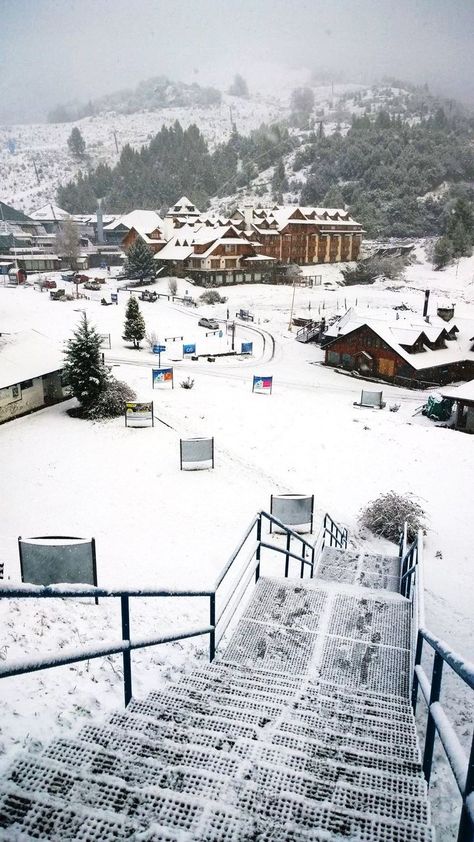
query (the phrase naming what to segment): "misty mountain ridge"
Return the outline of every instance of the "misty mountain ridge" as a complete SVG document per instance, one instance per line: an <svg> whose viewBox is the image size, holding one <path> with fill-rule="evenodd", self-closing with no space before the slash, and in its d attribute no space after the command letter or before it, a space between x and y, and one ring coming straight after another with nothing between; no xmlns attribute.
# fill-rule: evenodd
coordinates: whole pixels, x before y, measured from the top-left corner
<svg viewBox="0 0 474 842"><path fill-rule="evenodd" d="M144 110L155 110L172 107L209 107L221 104L222 95L220 91L213 87L204 87L196 83L189 84L182 82L172 81L163 74L146 80L140 83L133 89L124 89L96 98L85 103L72 102L57 106L47 113L47 119L49 123L75 122L86 117L97 116L112 112L119 114L131 114Z"/></svg>

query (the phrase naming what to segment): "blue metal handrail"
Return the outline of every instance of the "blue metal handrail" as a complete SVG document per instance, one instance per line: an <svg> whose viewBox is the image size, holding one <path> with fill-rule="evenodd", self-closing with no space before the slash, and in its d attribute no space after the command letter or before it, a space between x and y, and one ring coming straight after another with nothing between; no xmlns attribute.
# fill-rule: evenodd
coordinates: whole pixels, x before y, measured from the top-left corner
<svg viewBox="0 0 474 842"><path fill-rule="evenodd" d="M474 734L472 738L469 758L465 753L440 701L443 673L443 667L445 663L459 676L470 689L474 691L474 664L465 661L462 656L450 649L443 641L439 640L426 628L420 626L418 630L412 691L412 703L415 714L420 687L428 709L423 762L423 771L428 785L431 776L435 735L438 734L457 784L462 800L462 807L457 838L458 842L473 842L474 838ZM423 649L425 641L434 652L434 659L431 683L421 664Z"/></svg>
<svg viewBox="0 0 474 842"><path fill-rule="evenodd" d="M222 638L253 576L256 582L260 575L261 551L267 549L285 555L285 576L288 577L290 560L300 561L300 578L304 576L305 569L309 568L311 577L314 572L314 546L272 515L262 511L255 516L218 577L212 589L194 590L143 588L118 589L81 585L51 585L46 587L28 584L18 585L3 585L0 589L0 598L82 598L87 597L120 598L122 638L118 641L93 647L63 651L58 656L50 655L43 658L21 659L12 664L0 663L0 679L114 654L122 654L125 707L132 698L132 681L131 654L133 650L204 635L209 635L209 660L214 659L219 642ZM209 624L203 627L132 641L130 629L130 597L196 598L209 599ZM221 587L251 538L253 542L250 553L218 613L216 603ZM277 525L286 536L286 549L262 540L262 524L264 520ZM301 544L301 554L291 551L293 539ZM310 558L305 557L309 550Z"/></svg>

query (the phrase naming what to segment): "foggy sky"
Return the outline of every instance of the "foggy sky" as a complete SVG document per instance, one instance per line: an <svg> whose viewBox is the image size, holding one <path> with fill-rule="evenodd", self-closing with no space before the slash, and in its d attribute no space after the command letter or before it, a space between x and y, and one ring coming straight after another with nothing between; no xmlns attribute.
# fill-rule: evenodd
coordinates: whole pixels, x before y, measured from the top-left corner
<svg viewBox="0 0 474 842"><path fill-rule="evenodd" d="M332 71L343 70L351 81L370 80L388 75L417 83L428 83L433 91L474 104L474 0L315 0L0 0L0 122L43 120L50 107L75 99L83 101L121 88L132 87L148 77L163 74L179 80L227 88L236 72L242 72L252 89L277 90L283 72L326 67Z"/></svg>

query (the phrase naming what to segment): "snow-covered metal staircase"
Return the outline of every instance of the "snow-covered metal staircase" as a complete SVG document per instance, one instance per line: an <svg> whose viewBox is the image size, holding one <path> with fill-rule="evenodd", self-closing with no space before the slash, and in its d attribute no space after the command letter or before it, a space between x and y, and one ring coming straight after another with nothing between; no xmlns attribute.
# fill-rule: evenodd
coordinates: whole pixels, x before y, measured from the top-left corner
<svg viewBox="0 0 474 842"><path fill-rule="evenodd" d="M431 840L430 812L409 693L412 673L412 605L398 591L400 560L328 548L323 549L315 579L260 578L219 659L141 700L133 699L124 712L114 713L104 725L87 725L76 738L56 740L38 755L18 757L0 787L0 839L102 840L170 840L212 842L286 842L290 840L373 840L392 842Z"/></svg>

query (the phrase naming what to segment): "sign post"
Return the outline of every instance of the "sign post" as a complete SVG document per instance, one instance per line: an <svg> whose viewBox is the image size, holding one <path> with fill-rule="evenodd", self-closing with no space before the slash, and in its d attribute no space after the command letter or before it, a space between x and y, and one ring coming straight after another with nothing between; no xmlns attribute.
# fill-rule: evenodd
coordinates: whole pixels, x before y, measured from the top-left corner
<svg viewBox="0 0 474 842"><path fill-rule="evenodd" d="M166 346L157 344L154 344L152 348L152 353L157 354L158 354L159 358L159 366L161 366L161 353L166 351Z"/></svg>

